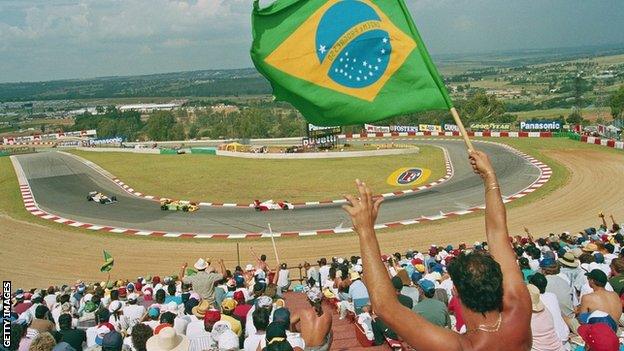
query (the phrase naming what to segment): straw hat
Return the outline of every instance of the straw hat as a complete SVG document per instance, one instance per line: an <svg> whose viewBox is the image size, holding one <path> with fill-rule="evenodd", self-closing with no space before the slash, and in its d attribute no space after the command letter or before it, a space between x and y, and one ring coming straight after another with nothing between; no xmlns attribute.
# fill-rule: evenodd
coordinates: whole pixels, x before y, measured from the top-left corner
<svg viewBox="0 0 624 351"><path fill-rule="evenodd" d="M203 270L207 268L208 267L208 263L205 259L201 258L200 258L195 262L194 267L195 269L199 270Z"/></svg>
<svg viewBox="0 0 624 351"><path fill-rule="evenodd" d="M188 350L189 346L189 341L187 337L183 335L177 335L175 329L171 327L166 327L161 330L158 334L151 337L147 340L146 346L146 350L151 351L177 351Z"/></svg>
<svg viewBox="0 0 624 351"><path fill-rule="evenodd" d="M531 299L532 307L533 312L540 312L544 310L545 308L544 304L541 302L539 289L535 286L531 284L528 284L527 287L529 291Z"/></svg>
<svg viewBox="0 0 624 351"><path fill-rule="evenodd" d="M201 300L201 302L196 306L192 308L192 313L198 318L203 319L207 311L211 308L211 304L206 300Z"/></svg>

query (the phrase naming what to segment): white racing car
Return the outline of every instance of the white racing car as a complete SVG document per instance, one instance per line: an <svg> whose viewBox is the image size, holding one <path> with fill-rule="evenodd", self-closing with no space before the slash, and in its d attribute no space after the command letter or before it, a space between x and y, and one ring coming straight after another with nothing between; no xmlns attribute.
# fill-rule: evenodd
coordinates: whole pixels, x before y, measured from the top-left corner
<svg viewBox="0 0 624 351"><path fill-rule="evenodd" d="M294 204L287 202L274 202L273 200L269 200L262 202L258 200L254 200L254 203L249 205L257 211L281 210L290 210L294 209Z"/></svg>
<svg viewBox="0 0 624 351"><path fill-rule="evenodd" d="M117 202L117 198L114 196L109 197L101 193L96 191L93 191L88 193L87 200L89 201L93 201L97 203L104 204L111 204Z"/></svg>

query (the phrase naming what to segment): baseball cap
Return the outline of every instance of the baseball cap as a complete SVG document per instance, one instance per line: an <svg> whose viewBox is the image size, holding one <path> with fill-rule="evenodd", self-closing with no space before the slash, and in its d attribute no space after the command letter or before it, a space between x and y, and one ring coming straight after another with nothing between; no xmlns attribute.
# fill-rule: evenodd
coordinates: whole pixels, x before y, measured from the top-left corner
<svg viewBox="0 0 624 351"><path fill-rule="evenodd" d="M604 263L605 259L603 254L599 252L595 252L597 253L594 253L594 258L595 262L600 264L603 263Z"/></svg>
<svg viewBox="0 0 624 351"><path fill-rule="evenodd" d="M204 322L215 323L221 319L221 313L217 310L212 309L207 311L206 312L204 316Z"/></svg>
<svg viewBox="0 0 624 351"><path fill-rule="evenodd" d="M418 281L418 285L423 289L423 291L427 292L431 291L435 289L435 285L434 282L431 281L426 279L421 279L423 280Z"/></svg>
<svg viewBox="0 0 624 351"><path fill-rule="evenodd" d="M121 348L123 344L123 339L122 335L118 332L113 330L105 334L102 339L102 344L100 345L104 348Z"/></svg>
<svg viewBox="0 0 624 351"><path fill-rule="evenodd" d="M556 261L552 258L548 257L549 258L545 258L540 261L539 266L542 268L546 268L551 267L556 265Z"/></svg>
<svg viewBox="0 0 624 351"><path fill-rule="evenodd" d="M395 276L391 279L392 284L396 291L397 290L401 290L403 286L403 284L400 278L401 277Z"/></svg>
<svg viewBox="0 0 624 351"><path fill-rule="evenodd" d="M283 307L285 308L279 308L274 311L273 316L273 321L276 322L281 322L285 323L289 325L290 323L290 312L287 308Z"/></svg>
<svg viewBox="0 0 624 351"><path fill-rule="evenodd" d="M606 275L602 270L598 269L593 269L593 270L587 273L585 273L585 276L602 284L606 284L608 280L608 279Z"/></svg>

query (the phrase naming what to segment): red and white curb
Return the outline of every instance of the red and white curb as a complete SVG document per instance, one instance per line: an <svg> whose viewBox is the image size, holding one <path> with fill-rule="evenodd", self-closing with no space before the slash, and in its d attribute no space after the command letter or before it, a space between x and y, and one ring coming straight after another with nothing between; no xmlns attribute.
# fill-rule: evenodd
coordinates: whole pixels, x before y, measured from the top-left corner
<svg viewBox="0 0 624 351"><path fill-rule="evenodd" d="M454 174L454 170L448 152L445 147L436 146L443 150L445 162L445 175L435 181L415 188L386 193L374 195L377 197L391 198L414 194L420 191L442 184L452 178ZM73 154L64 152L59 152L65 155L73 157L102 175L110 179L123 190L127 193L131 195L155 201L159 201L167 199L159 196L147 195L138 191L93 162ZM188 203L192 202L197 204L202 207L216 207L243 208L247 209L254 206L249 204L211 202L184 200L178 200L183 203ZM332 200L312 201L305 202L293 203L295 208L314 207L336 204L343 204L347 202L345 199L336 199Z"/></svg>
<svg viewBox="0 0 624 351"><path fill-rule="evenodd" d="M580 140L581 142L591 144L604 146L617 149L624 149L624 142L622 141L616 141L612 139L604 139L597 137L585 136L581 136Z"/></svg>
<svg viewBox="0 0 624 351"><path fill-rule="evenodd" d="M157 231L123 228L86 223L64 218L40 209L32 193L30 186L21 166L14 155L10 157L17 175L22 197L26 210L35 216L58 223L65 224L72 227L118 234L159 237L207 239L245 239L279 237L315 236L323 235L352 233L354 228L340 228L295 232L280 232L272 233L264 232L232 234L228 233L215 233L205 234ZM523 153L507 145L495 143L506 148L522 157L539 170L540 174L538 178L526 188L514 194L503 198L503 202L507 203L523 197L535 191L547 183L552 174L551 168L547 165L529 155ZM432 216L427 216L399 221L380 224L375 225L375 229L380 229L402 227L470 214L485 209L484 205L458 211L454 211Z"/></svg>

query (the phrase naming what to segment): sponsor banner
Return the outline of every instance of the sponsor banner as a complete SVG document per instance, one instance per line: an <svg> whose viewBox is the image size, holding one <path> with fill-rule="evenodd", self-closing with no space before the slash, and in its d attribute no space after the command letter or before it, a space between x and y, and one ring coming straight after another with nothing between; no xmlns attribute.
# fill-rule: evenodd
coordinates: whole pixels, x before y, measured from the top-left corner
<svg viewBox="0 0 624 351"><path fill-rule="evenodd" d="M386 126L378 126L366 124L364 125L366 132L377 133L389 133L390 131L390 127Z"/></svg>
<svg viewBox="0 0 624 351"><path fill-rule="evenodd" d="M414 186L419 185L425 182L429 178L431 174L431 170L423 168L413 167L404 167L398 169L391 174L387 179L387 184L395 186Z"/></svg>
<svg viewBox="0 0 624 351"><path fill-rule="evenodd" d="M525 121L520 121L520 130L539 131L558 131L562 129L563 125L562 121L556 120L529 120Z"/></svg>
<svg viewBox="0 0 624 351"><path fill-rule="evenodd" d="M39 134L24 136L15 137L3 138L2 143L12 145L10 144L26 143L44 141L52 141L57 140L64 137L94 137L97 135L96 130L81 130L83 131L61 132L41 135Z"/></svg>
<svg viewBox="0 0 624 351"><path fill-rule="evenodd" d="M470 129L474 131L477 130L503 131L507 131L511 129L511 124L509 123L473 123L470 125Z"/></svg>
<svg viewBox="0 0 624 351"><path fill-rule="evenodd" d="M316 126L312 124L308 124L308 133L309 137L324 137L326 136L340 134L342 131L341 127L339 126L326 127Z"/></svg>
<svg viewBox="0 0 624 351"><path fill-rule="evenodd" d="M459 132L460 131L458 126L454 124L445 124L444 127L444 131L457 132Z"/></svg>
<svg viewBox="0 0 624 351"><path fill-rule="evenodd" d="M417 126L390 126L390 132L399 132L397 133L406 132L417 132L419 131L419 127Z"/></svg>
<svg viewBox="0 0 624 351"><path fill-rule="evenodd" d="M433 125L419 124L419 130L422 132L427 132L425 131L432 132L442 132L442 127L439 125Z"/></svg>
<svg viewBox="0 0 624 351"><path fill-rule="evenodd" d="M328 136L324 136L312 138L303 138L302 143L303 147L308 148L319 146L322 146L332 144L336 144L338 140L338 136L336 135L326 135Z"/></svg>
<svg viewBox="0 0 624 351"><path fill-rule="evenodd" d="M93 140L89 140L89 144L92 145L97 145L114 144L118 144L122 143L123 139L121 137L117 137L115 138L99 139Z"/></svg>

